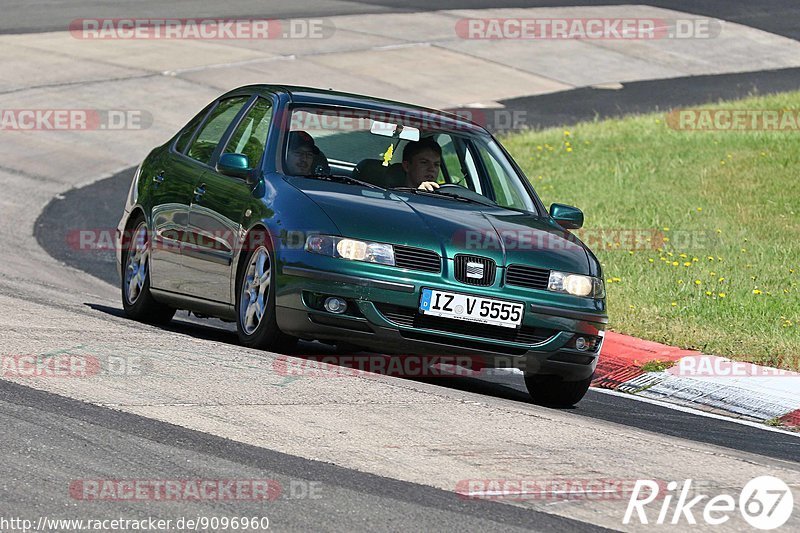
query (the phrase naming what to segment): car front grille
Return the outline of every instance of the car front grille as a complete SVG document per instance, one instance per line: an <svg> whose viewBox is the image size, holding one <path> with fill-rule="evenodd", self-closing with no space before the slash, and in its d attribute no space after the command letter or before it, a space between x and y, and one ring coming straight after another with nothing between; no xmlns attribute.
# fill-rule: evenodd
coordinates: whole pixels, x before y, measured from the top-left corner
<svg viewBox="0 0 800 533"><path fill-rule="evenodd" d="M457 281L470 285L479 286L491 286L494 282L496 271L496 263L491 259L478 256L460 254L455 256L454 261L454 274Z"/></svg>
<svg viewBox="0 0 800 533"><path fill-rule="evenodd" d="M505 282L508 285L512 285L535 289L546 290L549 282L550 270L537 268L524 265L515 264L507 267Z"/></svg>
<svg viewBox="0 0 800 533"><path fill-rule="evenodd" d="M395 264L397 267L406 269L437 273L441 271L441 259L439 254L433 251L417 248L394 245Z"/></svg>
<svg viewBox="0 0 800 533"><path fill-rule="evenodd" d="M438 331L488 339L531 345L539 344L549 339L559 332L555 330L525 326L518 328L508 328L499 326L489 325L421 314L414 308L399 306L391 304L375 304L379 311L387 320L401 327Z"/></svg>

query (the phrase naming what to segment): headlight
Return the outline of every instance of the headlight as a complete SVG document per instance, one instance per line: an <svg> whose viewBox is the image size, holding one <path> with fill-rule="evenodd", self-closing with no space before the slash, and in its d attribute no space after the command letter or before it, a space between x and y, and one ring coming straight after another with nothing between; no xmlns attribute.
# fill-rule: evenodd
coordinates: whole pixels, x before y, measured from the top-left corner
<svg viewBox="0 0 800 533"><path fill-rule="evenodd" d="M548 290L556 292L561 292L583 297L589 297L597 299L601 299L605 297L605 290L603 280L598 278L555 271L551 271L548 284Z"/></svg>
<svg viewBox="0 0 800 533"><path fill-rule="evenodd" d="M305 248L308 252L356 261L360 261L395 266L394 253L392 245L331 236L315 235L307 238Z"/></svg>

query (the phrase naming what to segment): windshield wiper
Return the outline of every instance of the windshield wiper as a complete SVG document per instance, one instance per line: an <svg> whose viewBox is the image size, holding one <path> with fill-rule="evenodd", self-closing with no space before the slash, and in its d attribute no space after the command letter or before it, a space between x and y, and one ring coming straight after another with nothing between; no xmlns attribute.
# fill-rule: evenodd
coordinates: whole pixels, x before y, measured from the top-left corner
<svg viewBox="0 0 800 533"><path fill-rule="evenodd" d="M497 204L491 200L487 198L484 200L480 200L476 198L463 196L450 192L444 191L435 193L443 196L455 198L491 207L497 207Z"/></svg>
<svg viewBox="0 0 800 533"><path fill-rule="evenodd" d="M428 196L439 197L443 197L454 200L488 206L491 207L498 207L497 204L488 199L482 201L472 197L468 197L453 193L436 189L435 192L409 187L399 187L391 189L394 191L407 192Z"/></svg>
<svg viewBox="0 0 800 533"><path fill-rule="evenodd" d="M350 184L359 185L365 187L383 190L385 190L383 187L353 178L347 175L318 173L313 173L311 174L303 175L303 177L333 181Z"/></svg>
<svg viewBox="0 0 800 533"><path fill-rule="evenodd" d="M449 199L457 200L461 200L467 202L471 201L469 199L452 195L445 195L421 189L410 187L396 187L391 189L391 191L400 192L405 192L420 195L438 197L445 197Z"/></svg>

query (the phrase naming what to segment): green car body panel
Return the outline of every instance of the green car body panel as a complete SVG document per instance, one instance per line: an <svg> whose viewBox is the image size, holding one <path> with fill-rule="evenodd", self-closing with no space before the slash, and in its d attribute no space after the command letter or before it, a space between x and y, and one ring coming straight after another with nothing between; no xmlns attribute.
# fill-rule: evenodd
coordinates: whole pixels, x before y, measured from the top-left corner
<svg viewBox="0 0 800 533"><path fill-rule="evenodd" d="M385 100L307 88L262 85L240 88L218 98L166 144L153 150L138 169L117 233L129 231L133 215L143 216L153 236L149 284L154 298L169 306L236 321L237 282L247 250L247 237L253 230L266 230L275 259L274 287L277 324L284 333L305 339L340 341L392 354L469 354L488 366L524 366L529 373L558 375L566 381L586 380L594 372L607 319L605 300L508 283L508 266L517 265L543 272L556 271L603 278L598 260L566 227L581 227L583 216L579 210L555 203L549 214L517 166L511 161L530 193L537 212L525 212L397 190L364 187L350 183L287 175L281 165L291 106L304 105L350 107L368 110L439 113L471 135L491 137L483 128L444 113ZM226 140L257 97L271 103L273 115L262 157L247 179L216 168L222 148L218 147L208 163L197 162L180 151L213 112L215 103L236 95L251 97L221 139ZM417 312L422 289L440 290L525 304L522 328L499 328L444 318L422 320ZM308 252L304 247L306 237L319 234L351 238L437 254L441 260L439 272L349 260ZM475 287L457 279L454 262L458 254L493 259L497 269L491 284ZM339 296L350 304L345 314L334 315L320 306L321 298ZM574 345L577 336L599 337L594 350L581 352ZM524 244L514 236L526 235Z"/></svg>

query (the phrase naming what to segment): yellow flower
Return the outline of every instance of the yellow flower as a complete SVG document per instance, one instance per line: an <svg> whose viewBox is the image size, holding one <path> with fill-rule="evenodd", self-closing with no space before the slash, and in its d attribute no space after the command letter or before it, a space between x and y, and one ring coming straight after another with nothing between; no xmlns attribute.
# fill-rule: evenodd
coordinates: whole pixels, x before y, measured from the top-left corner
<svg viewBox="0 0 800 533"><path fill-rule="evenodd" d="M682 264L686 267L687 267L691 266L692 263L687 261Z"/></svg>
<svg viewBox="0 0 800 533"><path fill-rule="evenodd" d="M720 277L718 280L718 282L724 282L725 280L725 278L724 277Z"/></svg>
<svg viewBox="0 0 800 533"><path fill-rule="evenodd" d="M621 282L621 278L617 277L614 277L611 279L615 282Z"/></svg>
<svg viewBox="0 0 800 533"><path fill-rule="evenodd" d="M663 227L663 231L670 231L670 228L668 227Z"/></svg>
<svg viewBox="0 0 800 533"><path fill-rule="evenodd" d="M717 228L716 231L716 233L720 234L722 231L721 229Z"/></svg>
<svg viewBox="0 0 800 533"><path fill-rule="evenodd" d="M709 275L714 276L716 275L716 273L712 271L713 272L709 272Z"/></svg>
<svg viewBox="0 0 800 533"><path fill-rule="evenodd" d="M537 149L538 151L542 151L543 150L543 146L539 145L537 145Z"/></svg>
<svg viewBox="0 0 800 533"><path fill-rule="evenodd" d="M702 207L698 207L697 210L699 212L700 212L704 209Z"/></svg>
<svg viewBox="0 0 800 533"><path fill-rule="evenodd" d="M712 292L711 291L707 291L706 290L705 295L710 296L712 295Z"/></svg>
<svg viewBox="0 0 800 533"><path fill-rule="evenodd" d="M726 293L722 292L718 293L718 295L720 298L724 298L726 297Z"/></svg>
<svg viewBox="0 0 800 533"><path fill-rule="evenodd" d="M564 130L563 134L568 137L569 135L570 137L570 132L566 130Z"/></svg>
<svg viewBox="0 0 800 533"><path fill-rule="evenodd" d="M663 240L663 242L669 242L670 239L666 237L664 237Z"/></svg>
<svg viewBox="0 0 800 533"><path fill-rule="evenodd" d="M653 258L649 258L648 260L650 263L654 263L654 259Z"/></svg>
<svg viewBox="0 0 800 533"><path fill-rule="evenodd" d="M677 282L677 284L682 284L685 282L681 279L680 278Z"/></svg>
<svg viewBox="0 0 800 533"><path fill-rule="evenodd" d="M706 258L710 261L713 261L714 259L714 257L713 256L709 256Z"/></svg>
<svg viewBox="0 0 800 533"><path fill-rule="evenodd" d="M741 248L741 252L744 253L747 251L746 248Z"/></svg>
<svg viewBox="0 0 800 533"><path fill-rule="evenodd" d="M695 285L699 285L698 286L702 284L701 280L697 279L699 280L695 280Z"/></svg>
<svg viewBox="0 0 800 533"><path fill-rule="evenodd" d="M672 302L671 305L672 306L674 307L677 306L677 302Z"/></svg>
<svg viewBox="0 0 800 533"><path fill-rule="evenodd" d="M758 295L762 294L762 291L757 289L755 289L752 291L754 295Z"/></svg>
<svg viewBox="0 0 800 533"><path fill-rule="evenodd" d="M688 257L687 254L683 253L678 256L682 258L686 258Z"/></svg>
<svg viewBox="0 0 800 533"><path fill-rule="evenodd" d="M567 152L571 152L574 150L570 147L567 147L566 150Z"/></svg>
<svg viewBox="0 0 800 533"><path fill-rule="evenodd" d="M700 260L696 257L693 257L692 261L694 262L698 262Z"/></svg>
<svg viewBox="0 0 800 533"><path fill-rule="evenodd" d="M673 253L671 252L667 252L667 254L669 257L673 257Z"/></svg>
<svg viewBox="0 0 800 533"><path fill-rule="evenodd" d="M674 261L673 263L672 261L672 266L677 266L680 264L676 261Z"/></svg>

